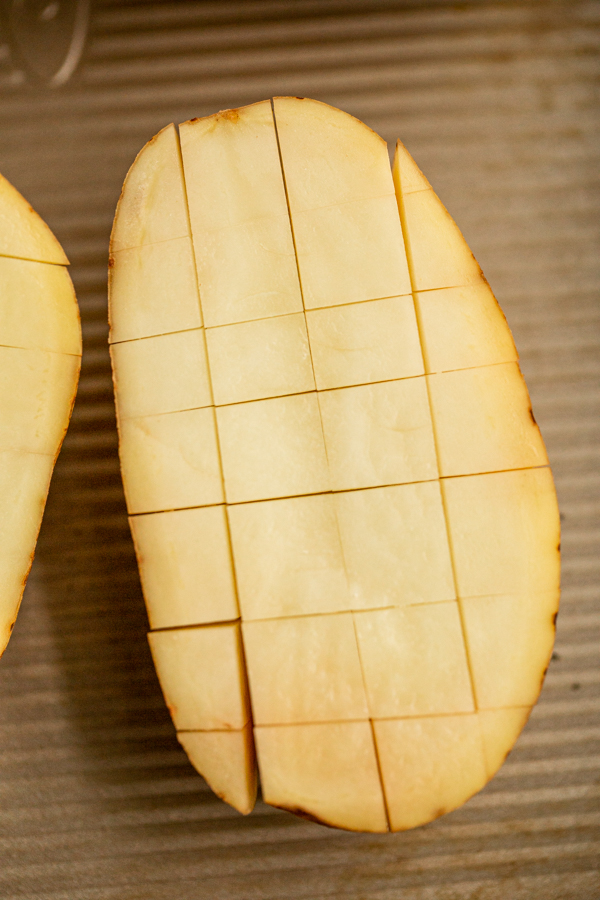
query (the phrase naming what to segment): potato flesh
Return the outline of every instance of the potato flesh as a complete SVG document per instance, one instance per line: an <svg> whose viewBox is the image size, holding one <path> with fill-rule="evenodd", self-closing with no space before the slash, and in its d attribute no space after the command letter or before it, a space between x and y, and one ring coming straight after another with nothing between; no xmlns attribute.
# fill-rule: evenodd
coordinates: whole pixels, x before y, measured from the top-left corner
<svg viewBox="0 0 600 900"><path fill-rule="evenodd" d="M172 405L153 456L158 487L137 479L138 513L153 507L156 518L226 508L228 528L194 564L194 536L161 538L162 525L144 535L153 515L133 516L132 522L151 619L169 628L228 618L233 607L231 585L236 584L246 656L231 662L231 691L243 666L247 669L264 798L273 803L342 827L373 831L414 827L460 804L483 785L510 749L536 696L551 646L551 618L557 602L556 506L544 447L532 417L506 322L459 231L404 148L399 147L394 172L397 201L383 141L351 117L316 102L277 97L274 118L267 102L182 125L182 151L212 393L222 493L219 499L215 466L210 487L200 485L185 468L201 437L185 437L174 356ZM147 360L130 379L113 348L118 405L128 409L128 378L142 397ZM121 450L128 496L142 457L127 438L128 421L121 412ZM364 779L349 800L340 773L353 785L351 753L364 760ZM522 637L511 654L493 638L499 628L508 643L523 629L537 648L530 658ZM161 680L168 703L173 690L163 663ZM218 677L201 664L207 692ZM198 585L205 579L212 599L192 588L195 572ZM220 792L240 810L246 806L221 785ZM209 556L224 560L220 584ZM159 322L158 302L152 295L145 304ZM337 765L323 760L330 745L339 756ZM179 569L172 549L181 540L183 549ZM212 719L194 727L208 735ZM293 235L300 278L292 265Z"/></svg>
<svg viewBox="0 0 600 900"><path fill-rule="evenodd" d="M179 731L178 739L195 768L202 774L214 792L244 814L250 813L254 807L257 791L257 775L252 726L250 722L240 730L203 732L199 731Z"/></svg>
<svg viewBox="0 0 600 900"><path fill-rule="evenodd" d="M81 333L78 310L72 284L65 267L68 261L54 235L18 192L0 175L0 572L0 656L7 645L16 617L33 556L53 469L69 420L78 381L81 352Z"/></svg>

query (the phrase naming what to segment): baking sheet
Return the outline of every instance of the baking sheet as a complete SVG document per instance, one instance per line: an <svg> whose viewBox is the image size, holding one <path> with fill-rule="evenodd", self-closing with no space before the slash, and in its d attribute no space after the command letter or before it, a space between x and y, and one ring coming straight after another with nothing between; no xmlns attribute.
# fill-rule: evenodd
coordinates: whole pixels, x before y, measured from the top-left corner
<svg viewBox="0 0 600 900"><path fill-rule="evenodd" d="M598 900L600 896L600 500L600 269L598 208L600 5L596 2L376 2L372 0L249 0L245 2L94 2L84 63L68 85L55 90L21 83L0 53L0 169L47 220L67 250L81 307L84 336L83 372L73 420L56 470L33 570L11 644L0 662L0 897L34 900L289 900ZM146 644L146 621L121 489L107 344L105 263L112 216L125 172L143 143L164 125L276 94L311 95L359 116L391 143L401 136L458 222L508 316L553 467L563 516L564 585L556 648L539 705L506 765L488 787L461 809L423 828L393 836L352 835L323 828L259 804L245 819L216 799L186 761L163 703Z"/></svg>

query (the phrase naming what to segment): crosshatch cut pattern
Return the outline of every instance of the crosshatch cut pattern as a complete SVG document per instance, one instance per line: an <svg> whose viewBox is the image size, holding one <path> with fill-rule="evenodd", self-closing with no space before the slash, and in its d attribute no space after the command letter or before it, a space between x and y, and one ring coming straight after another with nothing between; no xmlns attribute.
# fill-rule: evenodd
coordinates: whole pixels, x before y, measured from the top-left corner
<svg viewBox="0 0 600 900"><path fill-rule="evenodd" d="M391 172L385 143L358 120L315 101L280 98L164 129L142 150L129 174L115 221L111 262L112 351L125 492L151 624L150 644L165 697L183 742L198 770L216 785L214 741L231 732L224 758L238 774L235 791L219 790L244 813L251 810L256 789L256 750L265 800L353 830L399 830L423 823L462 803L494 774L527 719L551 651L558 598L558 518L548 463L508 328L463 237L401 143ZM176 303L166 308L157 301L171 273L173 253L186 254ZM351 748L364 760L363 784L348 770ZM323 746L331 757L327 791L322 791ZM434 779L418 769L424 758L437 761ZM528 664L528 639L535 645L537 669ZM454 748L444 766L438 760L441 745ZM503 661L490 675L485 657ZM352 794L340 815L335 802Z"/></svg>

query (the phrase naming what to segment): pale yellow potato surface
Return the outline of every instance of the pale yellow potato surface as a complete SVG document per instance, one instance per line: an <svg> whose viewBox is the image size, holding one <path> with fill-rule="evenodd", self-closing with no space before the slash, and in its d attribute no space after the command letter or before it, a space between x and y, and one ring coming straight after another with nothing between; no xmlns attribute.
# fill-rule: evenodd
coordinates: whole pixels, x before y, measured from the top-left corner
<svg viewBox="0 0 600 900"><path fill-rule="evenodd" d="M239 614L225 507L221 505L207 507L154 513L129 517L150 624L153 629L209 623L238 618Z"/></svg>
<svg viewBox="0 0 600 900"><path fill-rule="evenodd" d="M217 405L236 403L316 390L305 320L303 312L289 315L275 317L208 329L206 334L211 375L215 401Z"/></svg>
<svg viewBox="0 0 600 900"><path fill-rule="evenodd" d="M68 265L69 262L61 246L47 225L33 209L25 199L7 179L0 175L0 256L13 257L53 264Z"/></svg>
<svg viewBox="0 0 600 900"><path fill-rule="evenodd" d="M116 390L115 394L118 413L121 418L148 416L206 407L212 405L212 395L203 328L118 343L111 346L111 354Z"/></svg>
<svg viewBox="0 0 600 900"><path fill-rule="evenodd" d="M355 722L265 727L256 727L254 733L258 755L262 791L265 802L309 818L313 817L324 824L355 831L386 832L388 827L371 727L368 721Z"/></svg>
<svg viewBox="0 0 600 900"><path fill-rule="evenodd" d="M542 684L543 676L550 660L555 634L555 618L558 608L558 589L544 594L538 593L461 598L460 603L463 614L466 638L472 669L478 709L514 706L532 706L537 700Z"/></svg>
<svg viewBox="0 0 600 900"><path fill-rule="evenodd" d="M302 303L293 242L270 102L266 101L236 111L183 123L180 130L191 223L205 324L213 326L302 311Z"/></svg>
<svg viewBox="0 0 600 900"><path fill-rule="evenodd" d="M434 714L449 714L474 711L474 702L457 601L409 606L399 609L371 610L354 614L358 641L371 717L376 719Z"/></svg>
<svg viewBox="0 0 600 900"><path fill-rule="evenodd" d="M192 764L203 777L216 794L244 815L250 813L254 807L257 791L257 775L252 726L248 724L240 731L195 731L179 732L177 736Z"/></svg>
<svg viewBox="0 0 600 900"><path fill-rule="evenodd" d="M276 97L273 102L287 191L292 212L342 204L353 201L394 194L394 190L386 143L380 136L362 122L342 111L310 98Z"/></svg>
<svg viewBox="0 0 600 900"><path fill-rule="evenodd" d="M66 431L73 401L81 360L78 356L44 351L0 346L0 392L1 404L0 427L0 450L18 450L55 456Z"/></svg>
<svg viewBox="0 0 600 900"><path fill-rule="evenodd" d="M150 639L167 702L193 762L225 800L246 813L254 803L253 722L265 801L339 827L377 832L418 826L465 802L497 769L516 738L537 695L551 647L558 578L558 516L544 448L532 415L509 328L462 234L404 147L399 143L392 175L384 141L356 119L315 101L279 97L269 101L181 125L183 176L172 129L151 143L128 178L120 209L144 207L161 165L187 185L191 233L140 246L148 236L145 221L138 222L139 243L112 253L113 330L115 373L118 401L124 476L134 535L152 627Z"/></svg>
<svg viewBox="0 0 600 900"><path fill-rule="evenodd" d="M335 500L350 588L352 606L354 610L449 600L456 597L439 482L433 481L336 494Z"/></svg>
<svg viewBox="0 0 600 900"><path fill-rule="evenodd" d="M306 315L310 346L318 390L394 380L424 374L424 367L412 295L407 295L323 309L309 310Z"/></svg>
<svg viewBox="0 0 600 900"><path fill-rule="evenodd" d="M114 343L198 328L203 325L191 242L188 235L177 239L112 252L109 270L109 303L110 341Z"/></svg>
<svg viewBox="0 0 600 900"><path fill-rule="evenodd" d="M267 725L368 719L368 711L352 615L348 613L256 621L245 621L242 625L254 725Z"/></svg>
<svg viewBox="0 0 600 900"><path fill-rule="evenodd" d="M194 232L194 242L204 321L210 327L288 314L302 311L302 299L288 217L287 213L276 217L258 218L229 228L203 233Z"/></svg>
<svg viewBox="0 0 600 900"><path fill-rule="evenodd" d="M0 578L0 656L7 645L17 614L26 580L32 561L54 464L54 456L37 453L27 453L20 450L0 450Z"/></svg>
<svg viewBox="0 0 600 900"><path fill-rule="evenodd" d="M501 766L512 749L518 737L525 725L531 712L531 707L515 707L509 708L479 711L478 715L482 736L485 760L488 778L492 778Z"/></svg>
<svg viewBox="0 0 600 900"><path fill-rule="evenodd" d="M257 401L216 408L227 502L232 503L329 491L330 484L317 393L305 394Z"/></svg>
<svg viewBox="0 0 600 900"><path fill-rule="evenodd" d="M455 716L447 715L418 718L380 720L373 723L376 743L390 823L392 831L404 830L424 824L461 805L484 786L488 779L478 718L476 714L464 714Z"/></svg>
<svg viewBox="0 0 600 900"><path fill-rule="evenodd" d="M397 139L393 170L393 177L397 194L402 195L422 190L430 190L431 186L427 179L417 165L401 141Z"/></svg>
<svg viewBox="0 0 600 900"><path fill-rule="evenodd" d="M425 377L420 377L320 392L319 397L332 489L341 490L422 481L437 478L438 470Z"/></svg>
<svg viewBox="0 0 600 900"><path fill-rule="evenodd" d="M444 479L442 485L452 544L459 597L480 597L500 594L526 596L556 592L559 582L559 557L560 521L551 473L548 467Z"/></svg>
<svg viewBox="0 0 600 900"><path fill-rule="evenodd" d="M240 730L250 719L239 626L237 622L223 624L150 632L148 637L152 654L163 693L177 729L189 731Z"/></svg>
<svg viewBox="0 0 600 900"><path fill-rule="evenodd" d="M420 321L426 372L432 373L512 362L517 362L518 356L511 333L501 310L488 284L483 282L459 287L452 287L416 293L415 299Z"/></svg>
<svg viewBox="0 0 600 900"><path fill-rule="evenodd" d="M219 504L224 500L218 448L214 408L205 408L144 417L122 419L119 428L119 449L128 513L133 514Z"/></svg>
<svg viewBox="0 0 600 900"><path fill-rule="evenodd" d="M111 237L111 252L171 240L189 235L188 213L181 165L178 139L175 127L171 124L163 129L143 147L127 174L117 209Z"/></svg>
<svg viewBox="0 0 600 900"><path fill-rule="evenodd" d="M441 476L465 475L547 465L548 459L539 429L533 417L529 395L517 363L506 363L427 376L436 438Z"/></svg>
<svg viewBox="0 0 600 900"><path fill-rule="evenodd" d="M81 355L81 329L74 290L67 270L62 266L21 259L0 256L0 345L76 355Z"/></svg>
<svg viewBox="0 0 600 900"><path fill-rule="evenodd" d="M350 596L333 494L324 494L229 506L228 511L241 610L244 620L342 611L350 609Z"/></svg>
<svg viewBox="0 0 600 900"><path fill-rule="evenodd" d="M294 98L274 98L275 117L300 273L305 308L309 309L407 294L411 288L394 189L385 142L363 123L314 100Z"/></svg>
<svg viewBox="0 0 600 900"><path fill-rule="evenodd" d="M271 105L269 99L235 110L229 110L203 118L192 119L179 125L182 156L186 179L187 200L194 234L225 229L253 220L287 216L287 205Z"/></svg>
<svg viewBox="0 0 600 900"><path fill-rule="evenodd" d="M483 277L479 266L457 226L433 190L423 190L405 195L402 200L403 212L402 223L411 270L413 289L419 291L482 283Z"/></svg>
<svg viewBox="0 0 600 900"><path fill-rule="evenodd" d="M410 279L402 239L402 231L396 200L393 194L375 198L354 200L339 206L328 206L310 210L292 210L292 220L305 308L312 309L402 295L410 292Z"/></svg>
<svg viewBox="0 0 600 900"><path fill-rule="evenodd" d="M65 267L69 263L60 245L48 227L16 189L0 174L0 656L5 649L14 625L33 557L54 464L67 428L76 392L81 360L81 325L73 286Z"/></svg>

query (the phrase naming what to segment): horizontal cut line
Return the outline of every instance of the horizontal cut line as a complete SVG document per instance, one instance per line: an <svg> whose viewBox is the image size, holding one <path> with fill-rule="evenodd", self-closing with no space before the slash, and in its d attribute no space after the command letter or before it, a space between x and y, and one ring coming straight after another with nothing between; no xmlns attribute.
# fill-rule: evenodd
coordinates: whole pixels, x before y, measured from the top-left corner
<svg viewBox="0 0 600 900"><path fill-rule="evenodd" d="M159 241L147 242L125 247L121 247L118 249L109 248L109 259L123 252L138 249L142 249L146 247L169 243L169 242L187 239L191 240L190 234L189 234L167 238Z"/></svg>
<svg viewBox="0 0 600 900"><path fill-rule="evenodd" d="M29 257L25 257L8 254L4 254L0 253L0 258L14 259L46 265L50 265L57 266L65 268L71 264L68 262L65 263L61 262L53 262L46 260L42 260Z"/></svg>
<svg viewBox="0 0 600 900"><path fill-rule="evenodd" d="M240 734L246 730L247 726L252 724L252 720L248 719L245 724L245 725L240 728L230 729L222 728L224 729L176 729L176 734Z"/></svg>
<svg viewBox="0 0 600 900"><path fill-rule="evenodd" d="M0 344L0 348L22 350L27 352L46 353L61 356L66 356L79 359L82 357L82 353L69 353L65 351L52 350L39 347L24 347L16 345Z"/></svg>
<svg viewBox="0 0 600 900"><path fill-rule="evenodd" d="M207 330L226 327L235 325L248 324L253 322L264 321L275 318L279 318L306 313L318 312L321 310L327 310L341 308L346 308L386 300L406 298L412 296L412 291L401 294L396 294L379 297L370 298L363 300L351 301L347 303L335 304L324 306L301 308L296 311L251 319L246 319L238 321L205 326Z"/></svg>
<svg viewBox="0 0 600 900"><path fill-rule="evenodd" d="M217 506L238 506L256 503L274 502L280 500L286 500L307 497L355 493L361 491L374 490L418 484L425 484L460 478L470 478L482 475L500 474L506 472L528 471L542 469L551 469L547 464L540 466L534 466L470 473L462 475L444 476L428 479L362 487L313 492L290 495L269 497L257 499L236 501L229 501L199 505L133 513L128 513L129 517L144 515L154 515L166 512L174 512L192 509L199 509Z"/></svg>
<svg viewBox="0 0 600 900"><path fill-rule="evenodd" d="M418 601L413 603L399 604L389 604L385 606L380 606L359 608L351 607L337 610L308 612L301 612L283 615L264 616L255 618L246 618L242 610L241 621L243 625L248 624L277 621L283 621L318 617L348 615L366 615L373 612L392 610L402 610L415 608L428 607L451 603L455 604L459 601L455 597L440 600L426 601Z"/></svg>
<svg viewBox="0 0 600 900"><path fill-rule="evenodd" d="M337 387L321 389L318 388L266 397L261 397L253 399L226 403L215 403L215 409L238 406L258 402L266 402L270 400L279 400L288 397L294 397L314 394L316 395L335 391L348 390L355 388L364 387L372 385L393 383L399 381L412 380L416 378L425 378L425 372L421 374L381 380L381 381L344 385Z"/></svg>
<svg viewBox="0 0 600 900"><path fill-rule="evenodd" d="M477 716L480 711L477 710L446 713L433 713L409 715L381 717L373 716L369 718L351 718L316 721L280 722L268 723L254 723L254 729L267 728L291 728L299 726L324 725L362 723L369 724L370 721L377 722L410 721L428 719L445 719L450 717L465 716ZM500 707L496 709L511 709L528 710L532 707L512 706Z"/></svg>
<svg viewBox="0 0 600 900"><path fill-rule="evenodd" d="M217 621L213 621L206 623L199 623L184 625L166 626L158 628L151 628L148 634L152 634L166 632L187 631L189 630L219 627L237 623L241 621L240 617L235 617L237 618Z"/></svg>
<svg viewBox="0 0 600 900"><path fill-rule="evenodd" d="M140 341L149 340L170 336L176 334L180 334L194 332L199 332L204 330L204 325L198 326L186 329L179 329L154 335L145 335L140 337L124 339L125 340L113 341L109 340L110 346L117 346L122 344L135 343Z"/></svg>
<svg viewBox="0 0 600 900"><path fill-rule="evenodd" d="M120 412L120 419L127 420L144 419L159 416L174 415L178 413L210 408L218 409L283 399L293 397L322 394L351 389L406 381L421 378L436 377L441 375L464 371L473 371L511 365L519 365L518 359L504 361L476 366L469 366L445 370L426 372L380 380L347 384L333 387L321 388L316 387L308 390L273 395L223 403L212 402L203 406L193 407L156 413L150 413L143 415L124 415ZM187 331L194 331L203 329L190 329Z"/></svg>

